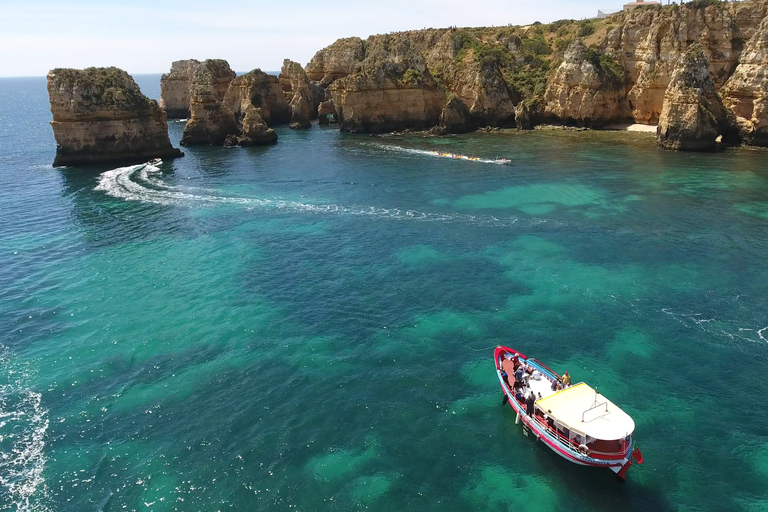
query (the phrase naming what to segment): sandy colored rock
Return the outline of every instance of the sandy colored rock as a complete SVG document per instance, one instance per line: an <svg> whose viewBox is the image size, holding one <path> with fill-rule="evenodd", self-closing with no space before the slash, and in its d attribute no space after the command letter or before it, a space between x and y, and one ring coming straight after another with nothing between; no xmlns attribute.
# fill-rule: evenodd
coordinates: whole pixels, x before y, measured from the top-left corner
<svg viewBox="0 0 768 512"><path fill-rule="evenodd" d="M666 149L689 151L713 151L717 145L716 138L728 132L728 114L715 90L715 84L709 72L710 66L701 45L693 44L686 52L674 71L668 88L666 92L657 130L657 143Z"/></svg>
<svg viewBox="0 0 768 512"><path fill-rule="evenodd" d="M766 17L746 46L739 59L739 65L720 91L725 106L732 110L736 117L741 137L746 144L768 147L768 17Z"/></svg>
<svg viewBox="0 0 768 512"><path fill-rule="evenodd" d="M271 126L289 123L291 116L291 111L277 77L265 73L258 68L236 78L231 83L224 98L223 102L237 117L242 117L250 105L260 109L261 116L266 123Z"/></svg>
<svg viewBox="0 0 768 512"><path fill-rule="evenodd" d="M318 107L317 113L320 126L321 125L328 125L332 122L338 122L337 115L335 106L332 100L328 100L320 103Z"/></svg>
<svg viewBox="0 0 768 512"><path fill-rule="evenodd" d="M427 30L419 42L422 47L428 67L433 75L437 76L451 94L465 104L469 114L467 118L465 131L481 126L512 126L514 119L515 102L499 67L495 61L481 55L476 55L473 43L479 42L471 33L463 29L454 29L445 31ZM506 40L501 40L508 51L511 43Z"/></svg>
<svg viewBox="0 0 768 512"><path fill-rule="evenodd" d="M365 45L362 39L355 37L338 39L331 45L317 52L305 68L308 80L320 82L325 86L354 72L357 65L365 59Z"/></svg>
<svg viewBox="0 0 768 512"><path fill-rule="evenodd" d="M130 75L121 69L110 67L106 68L90 68L83 70L58 68L48 72L47 83L51 110L53 117L52 126L57 145L53 166L93 164L98 163L139 163L155 158L175 158L184 154L172 147L168 136L166 117L156 102L144 96Z"/></svg>
<svg viewBox="0 0 768 512"><path fill-rule="evenodd" d="M441 112L439 121L439 125L445 128L445 133L466 133L469 129L469 111L464 102L454 96L446 103Z"/></svg>
<svg viewBox="0 0 768 512"><path fill-rule="evenodd" d="M658 121L665 93L676 65L690 45L699 43L710 65L710 72L716 88L721 88L736 65L745 41L753 34L760 21L768 12L768 3L763 0L750 0L742 2L724 3L703 8L689 4L649 7L612 15L609 22L616 25L597 45L612 55L627 70L629 86L625 114L640 123L654 124Z"/></svg>
<svg viewBox="0 0 768 512"><path fill-rule="evenodd" d="M168 118L187 118L190 113L190 101L194 75L200 67L204 67L211 76L211 84L219 100L223 99L231 81L235 78L236 74L225 60L219 59L209 59L202 62L192 59L173 62L169 73L161 75L161 93L160 106L166 111Z"/></svg>
<svg viewBox="0 0 768 512"><path fill-rule="evenodd" d="M190 103L190 116L185 127L180 144L187 146L192 145L203 145L207 144L222 145L229 135L238 135L241 131L234 112L222 102L217 87L216 76L208 67L197 67L192 83Z"/></svg>
<svg viewBox="0 0 768 512"><path fill-rule="evenodd" d="M621 120L625 117L622 107L625 95L624 86L624 76L614 76L611 69L601 63L601 56L596 52L587 48L584 44L577 40L572 43L565 52L563 60L548 83L544 99L544 114L550 118L557 118L560 122L574 123L580 126L602 126Z"/></svg>
<svg viewBox="0 0 768 512"><path fill-rule="evenodd" d="M240 146L244 147L248 146L265 145L275 144L278 140L277 133L272 129L268 128L266 124L261 117L257 108L250 105L244 113L242 123L242 132L240 136L229 135L224 142L224 146Z"/></svg>

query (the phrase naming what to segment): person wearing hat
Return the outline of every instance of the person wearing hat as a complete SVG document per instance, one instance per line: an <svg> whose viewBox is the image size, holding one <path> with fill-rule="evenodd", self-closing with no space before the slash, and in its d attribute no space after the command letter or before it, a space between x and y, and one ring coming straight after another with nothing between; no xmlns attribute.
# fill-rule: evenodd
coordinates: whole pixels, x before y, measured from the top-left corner
<svg viewBox="0 0 768 512"><path fill-rule="evenodd" d="M562 382L564 387L566 387L570 386L571 382L571 378L568 372L567 371L563 374L562 378Z"/></svg>

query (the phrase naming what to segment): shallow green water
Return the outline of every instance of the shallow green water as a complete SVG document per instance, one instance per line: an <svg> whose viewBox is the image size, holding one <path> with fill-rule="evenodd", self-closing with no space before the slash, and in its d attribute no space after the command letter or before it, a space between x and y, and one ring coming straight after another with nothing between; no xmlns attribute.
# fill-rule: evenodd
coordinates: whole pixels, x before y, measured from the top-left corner
<svg viewBox="0 0 768 512"><path fill-rule="evenodd" d="M751 510L768 510L768 414L765 409L768 257L768 152L747 149L706 156L662 152L646 134L564 132L488 133L442 138L346 136L332 129L280 130L278 146L252 149L191 148L184 158L152 168L50 169L55 149L43 79L0 80L0 368L0 510L115 510ZM497 344L507 344L593 385L634 416L645 465L633 467L623 486L608 472L573 466L521 434L510 408L502 408L491 352ZM435 150L478 156L486 162L436 158ZM177 144L184 124L171 123L172 141ZM142 78L156 92L158 77Z"/></svg>

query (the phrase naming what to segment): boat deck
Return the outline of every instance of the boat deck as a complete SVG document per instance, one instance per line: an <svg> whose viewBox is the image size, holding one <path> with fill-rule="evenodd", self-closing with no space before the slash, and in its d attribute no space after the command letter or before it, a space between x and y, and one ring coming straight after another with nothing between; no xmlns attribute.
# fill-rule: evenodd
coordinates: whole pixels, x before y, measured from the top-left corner
<svg viewBox="0 0 768 512"><path fill-rule="evenodd" d="M531 377L528 380L528 387L525 391L525 397L532 391L533 391L538 401L541 398L545 398L552 395L556 392L551 389L552 381L539 371L538 374L538 379ZM512 359L505 359L502 363L502 367L507 374L510 386L514 387L515 380L514 375L514 365Z"/></svg>

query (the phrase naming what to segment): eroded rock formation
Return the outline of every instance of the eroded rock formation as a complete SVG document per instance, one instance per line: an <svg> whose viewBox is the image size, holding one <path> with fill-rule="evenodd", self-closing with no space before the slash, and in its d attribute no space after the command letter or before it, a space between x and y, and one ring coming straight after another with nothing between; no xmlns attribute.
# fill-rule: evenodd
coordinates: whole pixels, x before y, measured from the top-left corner
<svg viewBox="0 0 768 512"><path fill-rule="evenodd" d="M346 131L376 133L407 129L427 129L437 124L445 101L445 94L430 73L420 52L408 51L400 52L396 46L393 50L385 35L383 39L374 39L366 60L360 63L358 71L332 83L330 87L331 96L338 113L341 129ZM409 44L408 38L403 37L391 42ZM397 59L391 57L398 54Z"/></svg>
<svg viewBox="0 0 768 512"><path fill-rule="evenodd" d="M744 142L748 144L768 147L768 17L766 17L747 45L740 57L738 66L720 91L725 106L732 110L735 115L740 134Z"/></svg>
<svg viewBox="0 0 768 512"><path fill-rule="evenodd" d="M161 75L161 93L160 106L166 111L168 118L187 118L190 113L190 102L195 74L203 67L206 74L210 76L210 86L219 101L223 99L229 85L236 75L227 62L221 59L209 59L202 62L192 59L173 62L169 73Z"/></svg>
<svg viewBox="0 0 768 512"><path fill-rule="evenodd" d="M596 52L587 48L581 41L576 40L565 52L563 61L549 81L544 98L544 112L547 117L554 118L567 123L575 123L581 126L600 126L614 122L622 121L626 117L621 108L625 93L624 88L624 69L619 73Z"/></svg>
<svg viewBox="0 0 768 512"><path fill-rule="evenodd" d="M470 29L424 30L372 36L364 41L354 38L343 39L318 52L306 68L308 78L329 86L344 129L363 131L401 130L434 121L433 94L435 87L447 97L459 99L468 109L463 130L486 126L530 126L543 120L597 126L626 120L649 124L657 124L664 96L676 64L690 45L699 43L708 61L716 90L723 85L735 67L744 46L768 12L767 0L749 0L705 6L698 4L648 6L616 14L604 20L563 21L539 26ZM406 71L412 79L417 71L423 83L403 88ZM566 51L568 43L583 35L585 44ZM411 108L403 107L398 101L411 102ZM460 128L455 122L450 132ZM420 102L429 108L415 107Z"/></svg>
<svg viewBox="0 0 768 512"><path fill-rule="evenodd" d="M257 108L253 106L248 106L245 111L242 121L242 130L240 135L229 135L224 142L224 146L243 146L266 145L277 143L278 138L276 132L268 127L259 114Z"/></svg>
<svg viewBox="0 0 768 512"><path fill-rule="evenodd" d="M716 89L724 84L737 62L744 43L752 34L761 20L768 12L768 3L757 0L714 5L704 8L693 5L679 5L648 7L618 14L611 17L609 22L614 26L598 44L624 66L628 74L629 88L627 95L627 116L640 123L654 124L658 121L665 93L676 65L690 45L699 43L710 65L710 70Z"/></svg>
<svg viewBox="0 0 768 512"><path fill-rule="evenodd" d="M187 146L205 144L222 145L229 135L239 135L240 127L232 110L222 102L218 85L217 74L210 68L206 66L198 66L192 79L190 102L190 116L185 127L180 144Z"/></svg>
<svg viewBox="0 0 768 512"><path fill-rule="evenodd" d="M306 73L299 63L285 59L279 77L280 84L287 97L290 96L289 104L291 111L290 127L295 129L304 128L309 128L311 124L310 120L317 117L317 108L323 97L322 89L319 94L313 93L313 89L321 89L316 85L310 83Z"/></svg>
<svg viewBox="0 0 768 512"><path fill-rule="evenodd" d="M715 90L715 84L709 72L710 66L701 45L695 44L688 48L672 74L669 86L666 91L657 129L657 143L667 149L690 151L711 151L716 148L718 136L729 134L728 113Z"/></svg>
<svg viewBox="0 0 768 512"><path fill-rule="evenodd" d="M335 80L345 77L354 72L356 67L365 57L365 43L358 37L338 39L331 45L317 52L305 69L307 75L310 80L319 82L326 87Z"/></svg>
<svg viewBox="0 0 768 512"><path fill-rule="evenodd" d="M265 73L258 68L236 78L231 83L222 102L237 116L243 116L250 105L259 109L259 114L266 123L271 126L288 123L291 116L290 108L277 77Z"/></svg>
<svg viewBox="0 0 768 512"><path fill-rule="evenodd" d="M106 163L139 163L155 158L175 158L184 154L172 147L168 136L166 117L156 102L144 96L130 75L121 69L111 67L107 68L69 69L55 69L49 72L47 82L51 111L53 115L52 125L57 145L54 166Z"/></svg>

